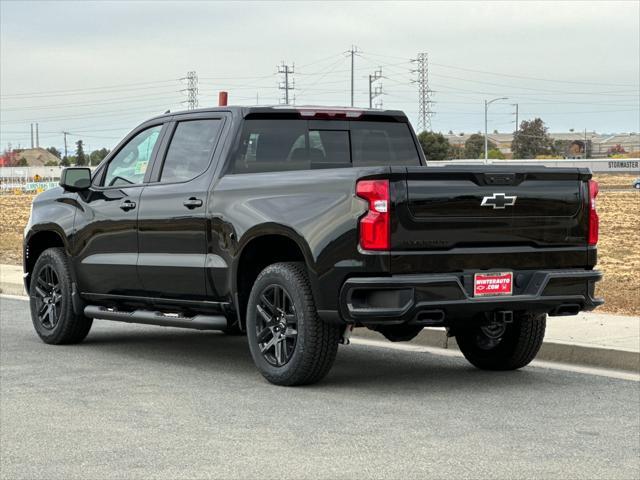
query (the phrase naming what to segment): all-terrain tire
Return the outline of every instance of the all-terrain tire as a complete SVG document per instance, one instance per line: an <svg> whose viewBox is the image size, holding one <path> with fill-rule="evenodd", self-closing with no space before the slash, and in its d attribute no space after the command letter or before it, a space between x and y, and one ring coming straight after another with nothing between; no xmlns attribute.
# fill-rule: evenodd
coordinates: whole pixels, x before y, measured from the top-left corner
<svg viewBox="0 0 640 480"><path fill-rule="evenodd" d="M290 386L312 384L324 378L334 364L341 332L340 327L322 321L318 315L306 269L303 263L295 262L273 264L265 268L257 277L248 300L247 313L247 335L250 351L257 368L268 381L277 385ZM261 350L258 339L257 322L258 302L264 291L274 286L284 289L289 296L295 310L297 325L297 339L290 358L284 365L276 366L269 362Z"/></svg>
<svg viewBox="0 0 640 480"><path fill-rule="evenodd" d="M515 315L512 323L506 325L505 331L497 343L493 347L480 327L474 327L460 330L456 332L456 340L460 349L467 360L478 368L486 370L513 370L521 368L529 364L536 356L543 342L546 325L546 314L528 314Z"/></svg>
<svg viewBox="0 0 640 480"><path fill-rule="evenodd" d="M36 262L31 275L29 294L31 315L34 327L38 335L45 343L58 345L79 343L87 336L91 328L93 320L84 316L74 313L72 301L72 281L67 256L62 248L49 248L42 253ZM50 269L53 273L53 277L57 286L55 289L57 302L55 306L55 322L48 316L46 323L40 320L39 314L43 309L42 293L47 287L38 281L44 269Z"/></svg>

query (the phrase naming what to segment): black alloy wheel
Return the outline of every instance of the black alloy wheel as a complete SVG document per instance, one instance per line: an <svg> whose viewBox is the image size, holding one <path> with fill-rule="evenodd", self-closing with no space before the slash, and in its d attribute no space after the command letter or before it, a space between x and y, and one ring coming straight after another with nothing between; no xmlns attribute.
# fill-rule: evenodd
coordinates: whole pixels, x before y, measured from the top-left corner
<svg viewBox="0 0 640 480"><path fill-rule="evenodd" d="M73 300L73 282L68 258L63 248L56 247L47 249L38 257L33 268L30 273L32 276L29 285L30 309L33 326L36 332L44 343L56 345L78 343L86 337L92 327L92 319L86 317L80 312L74 311Z"/></svg>
<svg viewBox="0 0 640 480"><path fill-rule="evenodd" d="M62 295L61 286L57 274L51 265L45 265L40 271L35 281L36 283L34 287L35 293L37 316L38 320L43 327L48 330L53 330L56 326L60 318Z"/></svg>
<svg viewBox="0 0 640 480"><path fill-rule="evenodd" d="M291 358L295 350L298 333L297 329L298 323L297 316L293 302L288 292L281 285L271 284L261 291L256 308L256 330L258 345L265 360L271 365L278 367L285 365Z"/></svg>
<svg viewBox="0 0 640 480"><path fill-rule="evenodd" d="M246 327L248 344L253 361L262 375L271 383L284 386L307 385L318 382L328 373L335 359L342 330L341 326L322 320L318 314L306 266L303 262L282 262L272 264L264 268L255 280L248 299L246 313Z"/></svg>

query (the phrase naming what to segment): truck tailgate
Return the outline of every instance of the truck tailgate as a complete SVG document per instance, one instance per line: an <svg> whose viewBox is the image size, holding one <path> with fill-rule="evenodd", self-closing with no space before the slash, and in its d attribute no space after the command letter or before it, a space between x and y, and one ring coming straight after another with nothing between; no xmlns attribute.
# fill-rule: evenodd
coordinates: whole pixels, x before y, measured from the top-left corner
<svg viewBox="0 0 640 480"><path fill-rule="evenodd" d="M414 167L392 168L395 200L394 223L391 230L392 270L396 270L393 259L393 252L432 254L461 252L466 256L484 256L486 261L479 259L466 263L448 255L450 266L459 269L469 268L511 266L502 264L510 252L539 252L586 251L587 221L586 217L588 196L585 182L591 175L588 171L577 169L554 169L542 167L447 166L443 167ZM532 267L550 266L557 259L551 257L531 263ZM586 258L574 259L569 262L584 265Z"/></svg>

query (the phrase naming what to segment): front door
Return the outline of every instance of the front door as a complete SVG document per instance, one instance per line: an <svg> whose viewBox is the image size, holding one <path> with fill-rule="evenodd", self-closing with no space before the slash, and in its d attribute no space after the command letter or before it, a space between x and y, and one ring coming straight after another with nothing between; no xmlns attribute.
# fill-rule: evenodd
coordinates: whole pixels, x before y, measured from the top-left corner
<svg viewBox="0 0 640 480"><path fill-rule="evenodd" d="M163 157L159 154L154 167L154 180L145 187L140 200L139 218L139 247L138 270L145 295L149 297L183 300L200 300L206 298L205 268L207 256L207 234L209 230L206 209L214 163L214 153L224 119L220 118L199 118L179 120L170 126L167 135L170 139Z"/></svg>
<svg viewBox="0 0 640 480"><path fill-rule="evenodd" d="M87 191L78 194L79 209L76 214L74 225L75 234L74 239L74 264L79 289L82 294L116 295L134 296L140 294L141 286L137 272L138 243L137 220L146 171L157 150L163 125L157 125L145 129L132 137L112 158L107 165L98 172L91 188Z"/></svg>

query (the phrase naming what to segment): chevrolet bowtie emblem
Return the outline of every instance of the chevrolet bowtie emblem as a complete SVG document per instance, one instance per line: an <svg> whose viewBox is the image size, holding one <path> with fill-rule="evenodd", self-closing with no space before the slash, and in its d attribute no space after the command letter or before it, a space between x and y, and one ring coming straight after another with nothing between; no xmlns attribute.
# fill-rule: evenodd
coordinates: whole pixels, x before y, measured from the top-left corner
<svg viewBox="0 0 640 480"><path fill-rule="evenodd" d="M516 200L518 196L508 196L503 193L493 193L493 196L486 196L482 198L481 206L491 207L494 209L505 209L506 206L511 206L515 205Z"/></svg>

